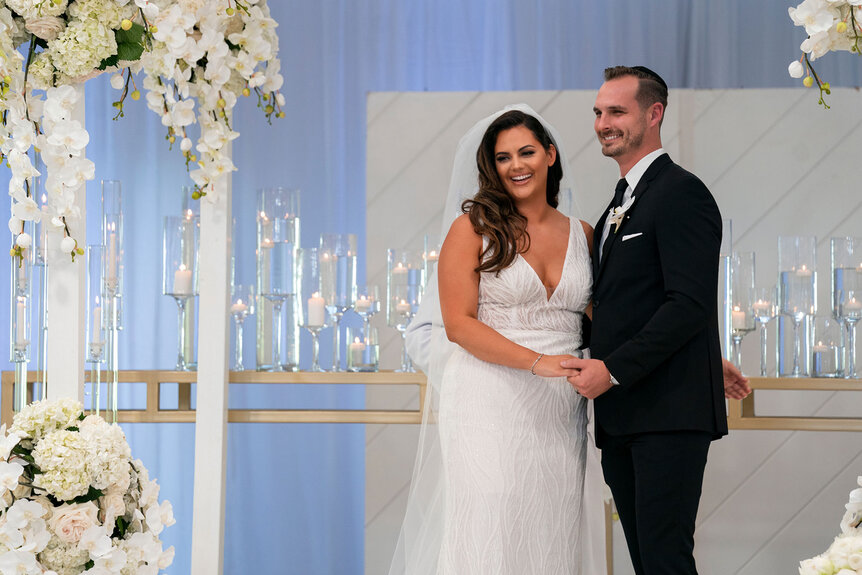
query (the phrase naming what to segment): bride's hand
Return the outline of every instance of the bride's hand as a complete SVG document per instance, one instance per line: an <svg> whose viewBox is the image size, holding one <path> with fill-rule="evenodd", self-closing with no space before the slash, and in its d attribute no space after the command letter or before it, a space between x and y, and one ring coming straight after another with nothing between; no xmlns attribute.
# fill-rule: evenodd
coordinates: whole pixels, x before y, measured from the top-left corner
<svg viewBox="0 0 862 575"><path fill-rule="evenodd" d="M579 370L561 367L561 361L576 358L574 356L567 354L561 355L543 355L534 367L533 372L538 376L550 378L557 377L566 377L576 375Z"/></svg>

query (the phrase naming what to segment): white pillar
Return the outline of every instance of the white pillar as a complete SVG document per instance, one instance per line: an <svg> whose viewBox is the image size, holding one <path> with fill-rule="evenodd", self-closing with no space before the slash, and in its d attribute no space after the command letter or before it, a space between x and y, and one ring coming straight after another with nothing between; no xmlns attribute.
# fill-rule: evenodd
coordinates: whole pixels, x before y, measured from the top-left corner
<svg viewBox="0 0 862 575"><path fill-rule="evenodd" d="M49 400L68 397L83 401L85 360L85 291L86 265L85 256L76 256L74 263L69 254L60 253L59 245L63 237L62 233L49 233L47 323L49 327L47 339L47 368L48 378L46 389ZM75 193L75 203L80 211L80 218L67 218L67 223L73 235L79 242L79 247L86 247L86 187L83 183ZM84 89L82 84L76 87L79 98L72 117L85 126L85 108Z"/></svg>
<svg viewBox="0 0 862 575"><path fill-rule="evenodd" d="M196 575L221 575L223 571L223 559L228 393L228 362L229 344L228 317L231 232L231 182L229 174L217 188L217 204L202 198L199 262L200 311L199 318L197 399L196 408L193 521L191 574Z"/></svg>

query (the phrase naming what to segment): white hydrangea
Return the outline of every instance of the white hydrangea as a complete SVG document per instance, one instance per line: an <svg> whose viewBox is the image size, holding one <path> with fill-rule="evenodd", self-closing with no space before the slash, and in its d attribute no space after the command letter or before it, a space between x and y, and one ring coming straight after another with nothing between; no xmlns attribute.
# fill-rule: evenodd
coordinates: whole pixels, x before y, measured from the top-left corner
<svg viewBox="0 0 862 575"><path fill-rule="evenodd" d="M17 433L20 437L32 439L37 441L47 434L63 429L77 425L78 419L83 412L83 407L81 403L69 398L63 398L58 400L43 400L34 402L24 407L19 413L14 416L11 432Z"/></svg>
<svg viewBox="0 0 862 575"><path fill-rule="evenodd" d="M48 44L54 66L60 72L70 79L78 78L89 74L105 59L117 53L117 46L114 31L104 24L95 19L73 20L59 37Z"/></svg>
<svg viewBox="0 0 862 575"><path fill-rule="evenodd" d="M68 4L68 0L6 0L5 4L16 13L26 20L42 17L51 16L60 16L66 11Z"/></svg>
<svg viewBox="0 0 862 575"><path fill-rule="evenodd" d="M50 52L44 51L37 54L31 62L28 75L28 86L32 89L45 90L54 86L54 79L56 71L52 62Z"/></svg>
<svg viewBox="0 0 862 575"><path fill-rule="evenodd" d="M45 490L58 499L67 501L86 494L89 489L91 480L88 465L89 450L87 443L80 433L73 431L59 430L44 436L36 445L32 453L36 465L42 472L34 477L34 486Z"/></svg>
<svg viewBox="0 0 862 575"><path fill-rule="evenodd" d="M134 3L129 3L122 6L114 0L77 0L68 5L68 13L71 17L82 20L89 18L97 19L110 28L117 29L123 19L129 19L133 18L137 9Z"/></svg>
<svg viewBox="0 0 862 575"><path fill-rule="evenodd" d="M121 428L117 425L110 425L99 417L91 415L84 419L79 426L80 434L87 444L88 452L88 471L90 475L91 485L97 489L104 490L111 486L124 491L129 488L130 476L130 463L131 451Z"/></svg>
<svg viewBox="0 0 862 575"><path fill-rule="evenodd" d="M77 545L66 545L55 536L53 536L45 549L38 555L38 559L44 568L56 571L59 575L62 573L68 573L74 575L81 573L85 570L85 565L89 560L89 553L85 550L81 550L77 549Z"/></svg>

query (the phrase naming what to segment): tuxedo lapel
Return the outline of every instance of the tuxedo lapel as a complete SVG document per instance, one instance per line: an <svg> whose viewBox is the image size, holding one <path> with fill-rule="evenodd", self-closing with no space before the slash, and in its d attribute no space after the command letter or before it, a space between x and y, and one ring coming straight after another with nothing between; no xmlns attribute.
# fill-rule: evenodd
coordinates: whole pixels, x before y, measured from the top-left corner
<svg viewBox="0 0 862 575"><path fill-rule="evenodd" d="M653 181L666 166L672 163L668 154L663 154L653 161L640 180L632 195L635 199L620 222L618 226L612 226L605 241L604 247L599 264L594 266L594 285L597 283L615 246L618 242L617 236L638 206L643 202L643 198ZM608 212L613 202L600 220L598 225L603 226L595 229L602 229L608 216Z"/></svg>

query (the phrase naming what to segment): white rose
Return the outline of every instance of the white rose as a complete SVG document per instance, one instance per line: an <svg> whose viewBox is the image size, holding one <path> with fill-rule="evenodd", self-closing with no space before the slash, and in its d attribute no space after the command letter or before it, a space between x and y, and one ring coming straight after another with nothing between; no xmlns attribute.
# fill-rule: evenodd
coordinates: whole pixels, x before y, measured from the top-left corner
<svg viewBox="0 0 862 575"><path fill-rule="evenodd" d="M851 553L848 558L848 563L852 569L858 570L862 569L862 554L858 553Z"/></svg>
<svg viewBox="0 0 862 575"><path fill-rule="evenodd" d="M788 69L789 75L794 78L801 78L804 74L804 68L802 64L799 60L795 60L789 65Z"/></svg>
<svg viewBox="0 0 862 575"><path fill-rule="evenodd" d="M48 522L50 528L61 541L69 544L78 542L85 531L95 525L99 525L98 518L98 509L92 501L82 504L65 504L55 509L51 518Z"/></svg>
<svg viewBox="0 0 862 575"><path fill-rule="evenodd" d="M848 569L842 569L836 574L839 575L857 575L856 571L854 570L852 571Z"/></svg>
<svg viewBox="0 0 862 575"><path fill-rule="evenodd" d="M34 35L46 41L53 41L66 27L65 21L58 17L54 16L44 16L46 17L33 18L26 21L25 28Z"/></svg>

